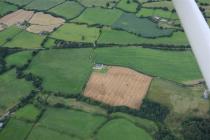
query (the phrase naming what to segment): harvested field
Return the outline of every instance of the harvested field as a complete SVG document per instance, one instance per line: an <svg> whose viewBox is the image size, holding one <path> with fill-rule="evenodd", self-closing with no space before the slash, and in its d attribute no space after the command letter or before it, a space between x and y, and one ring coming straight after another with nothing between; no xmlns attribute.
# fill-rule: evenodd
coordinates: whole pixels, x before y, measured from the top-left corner
<svg viewBox="0 0 210 140"><path fill-rule="evenodd" d="M48 14L45 14L41 12L39 12L35 14L29 22L29 23L33 24L44 25L52 25L63 24L61 23L66 22L61 18L54 17Z"/></svg>
<svg viewBox="0 0 210 140"><path fill-rule="evenodd" d="M7 26L11 26L17 24L23 23L25 21L29 21L32 16L33 16L34 12L32 11L27 11L20 9L22 10L19 10L10 14L9 14L5 16L0 19L0 24L3 24Z"/></svg>
<svg viewBox="0 0 210 140"><path fill-rule="evenodd" d="M141 102L145 96L147 92L149 86L152 79L151 77L141 74L133 70L127 68L117 67L111 67L107 72L106 74L102 73L94 72L91 76L84 93L85 96L88 97L92 98L98 101L101 101L110 105L117 106L122 106L124 105L130 107L130 108L139 109Z"/></svg>
<svg viewBox="0 0 210 140"><path fill-rule="evenodd" d="M56 28L63 24L66 21L60 18L54 17L48 14L45 14L41 12L39 12L37 13L33 16L29 22L32 25L27 28L27 31L35 33L48 32L52 32L54 28Z"/></svg>

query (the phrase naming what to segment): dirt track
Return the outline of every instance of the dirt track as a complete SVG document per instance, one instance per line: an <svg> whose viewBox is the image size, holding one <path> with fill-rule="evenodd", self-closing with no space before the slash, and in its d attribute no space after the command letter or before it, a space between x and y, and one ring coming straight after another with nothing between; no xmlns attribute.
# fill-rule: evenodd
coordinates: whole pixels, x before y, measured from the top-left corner
<svg viewBox="0 0 210 140"><path fill-rule="evenodd" d="M141 74L133 70L127 68L117 67L111 67L106 74L101 73L97 72L93 72L85 90L85 91L84 95L98 101L100 101L110 105L116 106L120 106L124 105L130 107L130 108L139 109L142 100L145 96L149 87L150 83L152 79L151 77Z"/></svg>

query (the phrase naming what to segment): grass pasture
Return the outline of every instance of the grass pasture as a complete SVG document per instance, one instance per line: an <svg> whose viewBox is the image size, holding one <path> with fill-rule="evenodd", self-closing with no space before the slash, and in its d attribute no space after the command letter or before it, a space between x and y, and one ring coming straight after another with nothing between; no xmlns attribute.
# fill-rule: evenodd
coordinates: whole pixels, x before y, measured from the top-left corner
<svg viewBox="0 0 210 140"><path fill-rule="evenodd" d="M153 37L168 36L172 34L173 32L173 30L171 29L161 29L153 22L146 18L139 18L132 14L123 14L112 26L112 28L116 29L120 29L139 35L145 37Z"/></svg>
<svg viewBox="0 0 210 140"><path fill-rule="evenodd" d="M123 12L121 10L115 9L106 9L98 7L94 7L96 8L88 8L77 18L73 20L73 22L86 23L92 25L96 24L107 25L111 25L121 16Z"/></svg>
<svg viewBox="0 0 210 140"><path fill-rule="evenodd" d="M49 10L49 12L59 16L63 17L67 19L71 19L77 17L83 10L85 8L78 3L74 1L65 1L67 2L63 3L62 4L55 7Z"/></svg>
<svg viewBox="0 0 210 140"><path fill-rule="evenodd" d="M47 40L43 45L44 48L53 48L56 44L55 45L55 40L51 38L47 38Z"/></svg>
<svg viewBox="0 0 210 140"><path fill-rule="evenodd" d="M75 135L82 138L86 138L86 139L90 138L95 130L106 121L106 118L101 116L93 115L92 114L79 111L63 109L49 108L48 108L39 122L41 126L42 126L66 133L70 135ZM56 115L55 113L56 111Z"/></svg>
<svg viewBox="0 0 210 140"><path fill-rule="evenodd" d="M159 9L144 8L142 8L136 15L139 17L159 17L169 19L178 19L177 15L175 14L177 13L173 13L170 11Z"/></svg>
<svg viewBox="0 0 210 140"><path fill-rule="evenodd" d="M79 110L83 110L82 111L96 114L107 115L107 111L103 109L102 108L97 106L91 105L90 104L79 101L78 101L75 99L60 97L54 96L52 95L47 98L47 103L51 106L53 106L57 104L62 104L69 107L73 109Z"/></svg>
<svg viewBox="0 0 210 140"><path fill-rule="evenodd" d="M16 75L15 70L11 70L7 72L0 76L0 91L1 95L0 102L0 114L4 113L6 111L10 108L17 104L21 98L27 96L33 88L31 83L27 82L23 79L16 79Z"/></svg>
<svg viewBox="0 0 210 140"><path fill-rule="evenodd" d="M3 31L0 32L0 45L2 45L8 41L11 41L14 36L20 32L21 32L21 29L18 28L14 26L12 26L8 28L3 30Z"/></svg>
<svg viewBox="0 0 210 140"><path fill-rule="evenodd" d="M114 7L119 0L78 0L80 3L86 7L93 7L94 6L99 7L103 7L110 8Z"/></svg>
<svg viewBox="0 0 210 140"><path fill-rule="evenodd" d="M136 12L138 7L138 3L132 0L130 0L128 3L127 0L120 0L120 1L117 5L117 7L128 12Z"/></svg>
<svg viewBox="0 0 210 140"><path fill-rule="evenodd" d="M36 121L37 118L40 113L40 110L32 104L29 104L21 108L17 111L15 113L14 117L17 119L26 121L30 121L32 122Z"/></svg>
<svg viewBox="0 0 210 140"><path fill-rule="evenodd" d="M42 41L44 40L45 36L43 36L32 33L25 31L23 31L16 36L10 41L5 44L4 46L10 48L20 48L29 49L40 48L41 46Z"/></svg>
<svg viewBox="0 0 210 140"><path fill-rule="evenodd" d="M150 8L164 8L162 9L166 8L171 11L175 8L174 7L171 1L153 1L155 2L151 2L145 3L141 6L143 7Z"/></svg>
<svg viewBox="0 0 210 140"><path fill-rule="evenodd" d="M34 0L29 4L28 4L25 8L29 10L37 10L44 11L48 10L53 7L65 1L66 0Z"/></svg>
<svg viewBox="0 0 210 140"><path fill-rule="evenodd" d="M139 17L149 17L153 16L155 10L154 9L146 8L141 8L140 11L138 11L136 15Z"/></svg>
<svg viewBox="0 0 210 140"><path fill-rule="evenodd" d="M54 38L67 41L79 42L83 42L94 43L97 39L99 35L99 29L94 27L87 27L87 25L79 25L70 23L66 23L57 30L51 34L51 37Z"/></svg>
<svg viewBox="0 0 210 140"><path fill-rule="evenodd" d="M20 6L24 6L28 4L34 0L4 0L7 2Z"/></svg>
<svg viewBox="0 0 210 140"><path fill-rule="evenodd" d="M108 140L112 139L117 140L139 140L140 137L143 140L152 140L152 137L144 130L143 129L136 126L127 120L123 119L115 119L110 121L101 128L98 132L97 137L96 135L97 140Z"/></svg>
<svg viewBox="0 0 210 140"><path fill-rule="evenodd" d="M16 6L3 2L0 1L0 17L5 15L9 13L17 10L18 8Z"/></svg>
<svg viewBox="0 0 210 140"><path fill-rule="evenodd" d="M151 75L160 77L166 79L171 80L182 83L183 82L192 80L201 79L201 74L199 70L198 66L191 51L182 52L178 51L163 51L157 50L147 49L136 47L114 47L110 48L99 48L95 50L96 56L96 63L100 63L110 65L115 65L126 66L138 71Z"/></svg>
<svg viewBox="0 0 210 140"><path fill-rule="evenodd" d="M172 36L170 37L162 37L153 39L149 38L145 38L137 36L133 34L129 33L125 31L114 30L108 29L103 29L101 34L97 42L100 44L112 44L129 45L133 45L137 44L142 45L140 44L153 45L166 45L171 46L169 45L178 46L184 46L188 45L188 41L184 33L185 32L174 32Z"/></svg>
<svg viewBox="0 0 210 140"><path fill-rule="evenodd" d="M33 124L31 123L27 123L23 121L15 119L10 119L6 126L5 127L1 132L0 130L0 139L3 140L24 140L27 135L30 131L32 127Z"/></svg>
<svg viewBox="0 0 210 140"><path fill-rule="evenodd" d="M69 135L64 134L60 132L54 131L54 130L43 127L36 126L32 131L27 139L28 140L59 140L57 139L64 140L79 140L78 138L69 136Z"/></svg>
<svg viewBox="0 0 210 140"><path fill-rule="evenodd" d="M129 121L130 121L135 124L139 127L143 128L149 133L152 135L153 135L158 131L158 127L155 122L154 122L150 120L145 119L138 117L137 117L127 114L119 112L115 112L117 113L112 113L111 116L111 118L116 119L118 118L119 120L119 118L128 120Z"/></svg>
<svg viewBox="0 0 210 140"><path fill-rule="evenodd" d="M172 82L167 81L159 79L154 79L151 84L151 86L147 96L147 98L153 101L158 102L164 105L169 107L173 112L184 115L185 114L193 114L199 116L206 116L207 113L208 115L209 107L209 101L202 98L202 95L204 91L204 87L200 85L193 87L183 87Z"/></svg>
<svg viewBox="0 0 210 140"><path fill-rule="evenodd" d="M31 59L32 55L32 51L20 51L22 52L17 52L17 53L10 55L5 58L5 60L7 64L7 66L11 66L14 65L18 67L20 67L27 63L28 60Z"/></svg>
<svg viewBox="0 0 210 140"><path fill-rule="evenodd" d="M64 94L76 94L81 93L82 90L92 70L92 68L91 49L55 49L56 50L51 50L41 51L33 60L26 72L30 72L34 74L43 78L43 84L44 90L58 92L60 92Z"/></svg>

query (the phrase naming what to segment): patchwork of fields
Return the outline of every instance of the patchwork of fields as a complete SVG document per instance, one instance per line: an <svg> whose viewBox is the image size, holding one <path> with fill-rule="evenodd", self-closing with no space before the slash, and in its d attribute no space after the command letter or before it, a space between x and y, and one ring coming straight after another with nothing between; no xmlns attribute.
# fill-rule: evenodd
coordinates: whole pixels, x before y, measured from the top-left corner
<svg viewBox="0 0 210 140"><path fill-rule="evenodd" d="M201 97L206 87L203 78L171 1L165 0L157 0L153 1L147 0L0 0L0 140L120 140L196 140L197 137L208 138L210 129L205 123L199 124L193 123L190 129L186 129L185 122L195 118L197 120L210 119L210 101ZM210 24L210 2L206 0L197 0L199 5L206 19Z"/></svg>

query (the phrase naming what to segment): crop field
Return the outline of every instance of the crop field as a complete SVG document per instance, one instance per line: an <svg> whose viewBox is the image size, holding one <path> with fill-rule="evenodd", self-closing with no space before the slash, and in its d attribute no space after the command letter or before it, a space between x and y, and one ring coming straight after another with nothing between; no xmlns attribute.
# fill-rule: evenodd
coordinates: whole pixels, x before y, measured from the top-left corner
<svg viewBox="0 0 210 140"><path fill-rule="evenodd" d="M28 4L34 0L6 0L4 1L9 2L19 6L24 6Z"/></svg>
<svg viewBox="0 0 210 140"><path fill-rule="evenodd" d="M78 0L80 3L87 7L91 7L95 6L100 7L105 7L110 8L114 7L119 0Z"/></svg>
<svg viewBox="0 0 210 140"><path fill-rule="evenodd" d="M100 129L97 135L97 139L100 140L107 140L114 139L119 140L117 139L124 140L139 140L139 138L141 138L145 140L152 140L152 137L144 130L135 126L135 125L126 120L122 119L115 119L117 120L112 120L109 122L104 126ZM131 131L132 133L129 132Z"/></svg>
<svg viewBox="0 0 210 140"><path fill-rule="evenodd" d="M24 23L22 22L27 21L33 16L34 12L32 11L26 11L21 9L5 16L0 19L0 24L5 24L3 25L10 26L15 25L20 23Z"/></svg>
<svg viewBox="0 0 210 140"><path fill-rule="evenodd" d="M18 52L5 58L5 60L7 64L7 66L11 66L14 65L18 67L20 67L27 63L28 60L31 59L32 55L32 52L30 51L20 51L22 52Z"/></svg>
<svg viewBox="0 0 210 140"><path fill-rule="evenodd" d="M42 118L39 123L40 123L40 127L41 126L54 129L71 135L75 135L82 138L86 138L90 137L99 126L106 121L106 118L102 116L95 116L91 114L79 111L70 110L62 109L57 109L49 108L44 114ZM56 111L57 113L55 114L54 112Z"/></svg>
<svg viewBox="0 0 210 140"><path fill-rule="evenodd" d="M0 0L0 140L205 140L209 139L210 99L204 99L204 91L207 91L207 87L183 28L171 0ZM195 0L209 25L210 23L210 0Z"/></svg>
<svg viewBox="0 0 210 140"><path fill-rule="evenodd" d="M156 45L165 45L172 46L170 45L179 46L184 46L188 45L188 42L186 37L184 33L184 32L177 31L179 32L174 32L172 36L170 37L162 37L153 39L151 38L145 38L136 36L133 34L129 33L125 31L114 30L108 29L103 29L101 34L97 42L100 44L112 44L129 45L141 44Z"/></svg>
<svg viewBox="0 0 210 140"><path fill-rule="evenodd" d="M136 12L138 7L138 3L132 0L128 3L127 0L120 0L120 1L117 5L117 7L126 11L131 12Z"/></svg>
<svg viewBox="0 0 210 140"><path fill-rule="evenodd" d="M41 44L45 37L46 36L41 36L36 34L24 31L22 31L22 32L15 36L12 40L8 42L4 45L5 47L14 48L24 48L28 49L39 48L41 47ZM27 37L27 41L26 39Z"/></svg>
<svg viewBox="0 0 210 140"><path fill-rule="evenodd" d="M91 24L89 25L96 24L107 25L111 25L121 16L123 12L121 10L115 9L108 9L100 8L96 7L98 8L88 8L77 18L73 20L73 22L84 23ZM102 17L104 18L101 18Z"/></svg>
<svg viewBox="0 0 210 140"><path fill-rule="evenodd" d="M3 31L0 32L0 45L2 45L8 41L9 41L16 35L21 32L21 29L18 28L14 26L12 26L8 28L3 30Z"/></svg>
<svg viewBox="0 0 210 140"><path fill-rule="evenodd" d="M6 128L0 133L0 139L5 140L21 140L25 139L25 138L29 132L32 127L33 124L32 123L28 123L20 120L14 119L10 119L8 123Z"/></svg>
<svg viewBox="0 0 210 140"><path fill-rule="evenodd" d="M13 5L7 4L9 3L1 2L0 0L0 17L5 16L3 15L10 13L8 12L12 12L17 10L17 7Z"/></svg>
<svg viewBox="0 0 210 140"><path fill-rule="evenodd" d="M49 12L54 14L65 18L66 19L72 19L80 15L80 14L84 9L85 8L78 3L74 1L66 1L66 2L53 8L48 11Z"/></svg>
<svg viewBox="0 0 210 140"><path fill-rule="evenodd" d="M82 25L72 24L66 23L57 30L52 34L51 33L51 37L58 39L67 41L80 42L85 42L94 43L97 39L99 35L99 29L94 27L87 27L87 25Z"/></svg>
<svg viewBox="0 0 210 140"><path fill-rule="evenodd" d="M27 72L30 72L43 78L43 85L44 89L48 91L59 92L69 94L78 94L80 93L92 70L91 49L75 49L61 50L59 49L57 50L41 51L34 59L32 63L27 70Z"/></svg>
<svg viewBox="0 0 210 140"><path fill-rule="evenodd" d="M138 18L134 15L130 14L124 14L111 26L115 29L121 29L144 37L155 37L164 36L168 36L172 34L173 30L169 29L162 29L158 28L158 26L154 23L148 19L146 18Z"/></svg>
<svg viewBox="0 0 210 140"><path fill-rule="evenodd" d="M10 71L1 75L0 80L0 91L1 95L0 102L0 114L1 116L3 112L4 113L9 109L14 106L19 102L21 98L27 96L33 88L31 83L29 82L27 82L23 79L16 79L15 70L10 70Z"/></svg>
<svg viewBox="0 0 210 140"><path fill-rule="evenodd" d="M35 33L50 32L51 32L56 28L62 25L65 21L66 20L62 20L64 19L54 17L48 14L45 14L41 12L37 12L39 13L34 14L32 18L31 18L29 22L30 24L30 25L27 29L27 31Z"/></svg>
<svg viewBox="0 0 210 140"><path fill-rule="evenodd" d="M141 48L137 47L115 47L111 48L99 48L95 50L96 56L96 63L101 63L109 65L115 65L126 66L134 69L141 72L151 75L174 81L181 82L199 79L201 79L201 75L196 62L191 51L182 52L172 51L174 52L168 51L154 50Z"/></svg>
<svg viewBox="0 0 210 140"><path fill-rule="evenodd" d="M31 10L39 10L44 11L48 10L53 7L65 1L66 0L34 0L24 8Z"/></svg>
<svg viewBox="0 0 210 140"><path fill-rule="evenodd" d="M112 67L108 69L107 73L103 74L105 73L94 72L90 78L90 79L85 90L84 95L93 99L96 100L106 103L113 106L127 106L131 108L138 109L139 109L143 99L146 94L150 84L151 78L151 77L138 73L132 70L127 68L117 67Z"/></svg>

